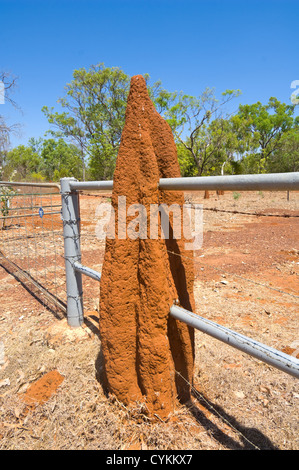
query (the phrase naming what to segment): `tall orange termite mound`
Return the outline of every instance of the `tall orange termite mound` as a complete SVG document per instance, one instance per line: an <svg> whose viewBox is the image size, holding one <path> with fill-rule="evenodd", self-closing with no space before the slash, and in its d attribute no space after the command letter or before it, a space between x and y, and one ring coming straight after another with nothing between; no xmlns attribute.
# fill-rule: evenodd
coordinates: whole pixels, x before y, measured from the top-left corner
<svg viewBox="0 0 299 470"><path fill-rule="evenodd" d="M179 204L182 208L184 201L183 192L159 191L158 184L160 178L180 177L180 173L175 144L170 127L155 109L149 97L144 78L140 75L132 77L126 112L126 119L116 165L112 198L112 206L115 212L115 237L106 240L106 249L102 271L100 307L100 328L105 380L107 389L126 405L136 402L144 403L149 414L156 414L162 418L167 417L175 408L176 399L187 401L190 397L190 386L192 382L194 361L194 331L186 325L170 317L169 312L171 305L178 300L180 305L189 310L194 310L193 285L194 276L192 256L189 251L184 257L185 240L171 238L173 218L170 217L170 239L162 238L160 229L156 238L151 239L149 216L151 206ZM145 232L131 231L129 235L119 231L125 217L118 202L125 200L127 212L127 230L136 219L133 204L142 204L148 220Z"/></svg>

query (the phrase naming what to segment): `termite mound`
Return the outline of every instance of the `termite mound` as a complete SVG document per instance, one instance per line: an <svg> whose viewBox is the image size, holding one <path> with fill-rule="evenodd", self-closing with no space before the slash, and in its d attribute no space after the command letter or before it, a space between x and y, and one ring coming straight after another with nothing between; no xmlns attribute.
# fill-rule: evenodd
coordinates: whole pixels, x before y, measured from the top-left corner
<svg viewBox="0 0 299 470"><path fill-rule="evenodd" d="M119 197L126 198L126 208L135 204L142 204L149 218L150 205L173 204L183 207L184 197L183 192L160 191L158 184L160 178L180 177L180 171L175 143L169 125L157 112L149 96L143 75L132 76L126 111L126 117L116 164L112 197L112 206L115 216L115 236L107 239L101 279L100 310L100 329L105 385L108 391L127 406L136 402L144 403L149 414L165 418L174 411L178 399L182 402L189 400L194 368L194 330L169 316L169 310L175 301L188 310L194 310L193 282L194 276L192 252L185 254L184 235L177 240L172 235L173 217L169 216L170 232L169 239L161 237L161 226L155 239L150 238L149 221L144 236L129 236L119 232L119 224L124 215L119 206ZM132 213L127 218L127 229L133 220Z"/></svg>

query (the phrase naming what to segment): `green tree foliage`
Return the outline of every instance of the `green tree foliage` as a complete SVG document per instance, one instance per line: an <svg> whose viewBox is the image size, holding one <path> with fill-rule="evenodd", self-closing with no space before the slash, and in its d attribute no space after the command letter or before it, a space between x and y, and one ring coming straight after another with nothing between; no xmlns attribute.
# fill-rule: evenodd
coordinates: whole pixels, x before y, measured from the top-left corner
<svg viewBox="0 0 299 470"><path fill-rule="evenodd" d="M103 159L109 169L115 162L124 123L124 116L129 85L129 77L118 68L106 68L102 63L87 70L83 68L73 72L73 79L66 87L66 96L58 100L62 108L62 112L57 112L52 108L44 107L43 111L56 130L54 134L69 139L81 149L83 162L85 167L86 156L91 158L94 175L101 179L111 177L111 173L105 169L101 171L97 159L103 153Z"/></svg>
<svg viewBox="0 0 299 470"><path fill-rule="evenodd" d="M6 162L3 173L4 179L9 179L13 172L15 181L31 181L36 180L59 181L60 177L73 176L78 179L82 179L82 164L80 151L74 144L68 144L62 139L48 139L47 140L30 138L27 146L23 145L19 145L7 153Z"/></svg>
<svg viewBox="0 0 299 470"><path fill-rule="evenodd" d="M294 116L295 105L288 105L279 101L275 97L271 97L266 105L259 102L251 105L240 105L238 115L238 117L243 126L243 133L251 138L251 148L244 154L243 159L244 167L248 173L263 173L268 172L271 166L271 162L275 154L280 147L283 138L296 124L296 120Z"/></svg>
<svg viewBox="0 0 299 470"><path fill-rule="evenodd" d="M193 158L191 154L182 143L177 143L177 149L178 159L180 167L181 172L181 176L195 176L198 174L198 170Z"/></svg>
<svg viewBox="0 0 299 470"><path fill-rule="evenodd" d="M269 172L299 172L299 128L294 128L283 135L280 141L280 145L275 151L271 160L271 164L269 166Z"/></svg>
<svg viewBox="0 0 299 470"><path fill-rule="evenodd" d="M295 105L287 105L272 97L266 105L259 102L249 105L240 105L237 113L230 116L225 113L226 104L240 95L240 90L225 90L217 100L213 89L208 88L198 97L176 92L170 92L163 88L160 80L151 85L149 74L144 74L150 96L157 110L168 122L172 130L176 142L181 173L184 176L291 171L298 171L298 141L299 119L294 117ZM45 106L43 110L51 126L52 139L30 139L27 146L22 145L7 153L4 169L4 176L15 170L18 179L58 180L65 176L102 180L112 179L125 120L125 112L130 83L130 77L117 67L110 68L100 63L87 69L83 68L74 71L72 81L66 85L64 97L57 100L60 106L59 110Z"/></svg>
<svg viewBox="0 0 299 470"><path fill-rule="evenodd" d="M223 108L229 102L240 94L240 90L228 90L222 93L220 100L216 99L215 94L213 89L208 88L198 97L191 96L182 93L176 94L172 94L168 101L168 108L164 114L174 134L176 140L179 145L184 147L187 152L185 155L191 156L196 167L198 176L215 173L222 161L225 157L223 153L223 145L226 138L226 130L224 126Z"/></svg>
<svg viewBox="0 0 299 470"><path fill-rule="evenodd" d="M103 63L89 67L88 71L84 68L74 71L72 80L66 87L66 95L58 101L62 109L61 113L45 106L42 109L52 127L52 134L71 140L76 143L77 147L81 149L84 164L88 163L89 169L89 176L93 179L103 180L112 178L125 120L125 112L130 83L130 77L117 67L105 67ZM149 86L150 77L147 73L144 76L148 84L149 93L158 111L162 114L168 109L169 103L173 99L173 95L163 88L160 81Z"/></svg>
<svg viewBox="0 0 299 470"><path fill-rule="evenodd" d="M33 172L38 172L41 164L41 159L39 154L35 152L32 148L24 145L20 145L7 153L5 166L4 169L4 177L8 179L12 172L16 173L15 174L15 180L20 181L26 180Z"/></svg>
<svg viewBox="0 0 299 470"><path fill-rule="evenodd" d="M53 181L59 181L60 178L65 177L72 176L78 179L82 179L83 170L82 169L81 152L74 144L68 144L62 139L54 140L56 139L47 139L42 144L40 150L41 161L40 170L41 174L48 180Z"/></svg>

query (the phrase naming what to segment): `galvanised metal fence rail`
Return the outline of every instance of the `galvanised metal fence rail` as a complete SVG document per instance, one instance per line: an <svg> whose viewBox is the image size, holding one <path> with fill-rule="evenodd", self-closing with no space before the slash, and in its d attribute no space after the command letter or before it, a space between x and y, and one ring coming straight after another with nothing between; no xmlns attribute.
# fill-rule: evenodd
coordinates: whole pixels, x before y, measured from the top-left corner
<svg viewBox="0 0 299 470"><path fill-rule="evenodd" d="M196 191L204 190L255 191L270 190L268 191L299 190L299 172L291 172L289 173L269 174L247 175L232 175L218 176L196 177L166 178L159 179L159 188L163 190ZM73 180L69 182L71 190L99 190L112 191L113 187L113 181L102 181L80 182Z"/></svg>
<svg viewBox="0 0 299 470"><path fill-rule="evenodd" d="M72 178L63 178L61 181L62 213L64 232L64 241L66 272L67 298L67 312L69 326L78 327L83 323L84 317L82 295L82 273L100 281L101 273L81 264L80 235L79 190L113 191L113 181L80 182ZM170 308L170 315L207 334L262 361L295 377L299 378L299 360L282 352L269 347L250 338L246 337L215 323L205 319L175 305ZM185 190L190 191L197 190L228 190L232 191L239 190L253 191L260 190L284 190L288 191L299 190L299 172L294 173L254 175L226 176L160 179L159 188L166 190Z"/></svg>

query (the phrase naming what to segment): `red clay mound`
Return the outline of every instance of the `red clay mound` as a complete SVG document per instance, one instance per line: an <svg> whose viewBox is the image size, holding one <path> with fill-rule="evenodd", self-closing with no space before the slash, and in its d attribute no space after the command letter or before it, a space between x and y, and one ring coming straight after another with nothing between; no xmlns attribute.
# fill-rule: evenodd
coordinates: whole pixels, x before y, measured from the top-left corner
<svg viewBox="0 0 299 470"><path fill-rule="evenodd" d="M29 405L34 406L32 405L42 404L48 401L55 392L62 382L63 382L64 378L57 370L54 370L49 372L43 376L31 385L27 390L23 397L24 401Z"/></svg>
<svg viewBox="0 0 299 470"><path fill-rule="evenodd" d="M182 402L189 399L193 374L194 354L194 331L184 324L169 317L169 308L177 298L181 306L190 310L194 308L193 289L193 263L190 251L185 258L172 253L184 255L184 239L162 239L160 227L157 239L150 239L150 204L184 204L183 193L160 191L157 183L161 177L179 177L180 173L175 144L170 127L155 109L149 97L144 78L136 75L132 80L127 104L126 119L117 160L112 198L112 205L115 211L115 239L107 239L101 282L100 317L100 330L106 385L109 391L125 404L130 404L136 401L145 403L149 414L157 414L162 418L167 417L174 409L177 396ZM147 230L133 238L132 234L136 228L136 214L133 210L127 217L127 237L120 231L118 225L123 223L124 214L118 205L120 195L125 196L127 209L133 204L143 204L148 218Z"/></svg>

